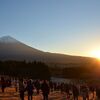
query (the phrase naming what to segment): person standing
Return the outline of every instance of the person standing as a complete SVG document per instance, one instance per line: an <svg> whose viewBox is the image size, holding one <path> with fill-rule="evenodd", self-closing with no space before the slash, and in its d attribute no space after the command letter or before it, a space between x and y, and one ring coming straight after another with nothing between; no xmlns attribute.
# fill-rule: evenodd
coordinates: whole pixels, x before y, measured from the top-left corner
<svg viewBox="0 0 100 100"><path fill-rule="evenodd" d="M5 77L1 77L1 89L4 94L4 91L6 86L6 82L4 78Z"/></svg>
<svg viewBox="0 0 100 100"><path fill-rule="evenodd" d="M89 96L88 91L89 93L88 87L85 85L83 85L81 89L82 91L83 100L89 100Z"/></svg>
<svg viewBox="0 0 100 100"><path fill-rule="evenodd" d="M79 93L78 88L74 85L73 84L72 88L74 100L78 100Z"/></svg>
<svg viewBox="0 0 100 100"><path fill-rule="evenodd" d="M19 89L20 99L23 100L24 100L24 95L25 89L23 83L23 79L20 79L19 82Z"/></svg>
<svg viewBox="0 0 100 100"><path fill-rule="evenodd" d="M96 92L97 100L100 100L100 86L97 86L96 88Z"/></svg>
<svg viewBox="0 0 100 100"><path fill-rule="evenodd" d="M41 88L43 95L43 100L48 100L48 95L50 90L49 85L46 80L44 80L41 86Z"/></svg>
<svg viewBox="0 0 100 100"><path fill-rule="evenodd" d="M28 100L32 100L33 90L33 85L30 79L27 84L27 88L28 96Z"/></svg>

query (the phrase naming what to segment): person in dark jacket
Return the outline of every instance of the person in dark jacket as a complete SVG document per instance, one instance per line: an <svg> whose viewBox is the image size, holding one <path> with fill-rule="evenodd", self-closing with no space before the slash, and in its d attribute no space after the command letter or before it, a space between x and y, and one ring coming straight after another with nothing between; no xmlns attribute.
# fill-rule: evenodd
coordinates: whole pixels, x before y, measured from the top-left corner
<svg viewBox="0 0 100 100"><path fill-rule="evenodd" d="M84 100L89 100L89 96L88 91L89 93L88 87L85 85L84 84L81 88L83 99Z"/></svg>
<svg viewBox="0 0 100 100"><path fill-rule="evenodd" d="M28 97L28 100L32 100L33 91L33 87L34 88L32 83L30 79L27 84Z"/></svg>
<svg viewBox="0 0 100 100"><path fill-rule="evenodd" d="M74 85L73 84L72 88L74 100L78 100L79 93L78 88Z"/></svg>
<svg viewBox="0 0 100 100"><path fill-rule="evenodd" d="M44 80L41 86L41 89L43 93L43 100L48 100L48 95L50 90L49 85L46 81L47 80Z"/></svg>
<svg viewBox="0 0 100 100"><path fill-rule="evenodd" d="M4 94L4 91L6 87L6 82L4 78L5 77L1 77L1 89Z"/></svg>
<svg viewBox="0 0 100 100"><path fill-rule="evenodd" d="M23 79L20 79L19 82L19 89L20 99L23 100L24 100L24 95L25 89L23 83Z"/></svg>
<svg viewBox="0 0 100 100"><path fill-rule="evenodd" d="M100 100L100 86L96 87L96 92L97 100Z"/></svg>
<svg viewBox="0 0 100 100"><path fill-rule="evenodd" d="M36 88L37 92L37 94L39 94L40 84L39 80L36 80L34 84Z"/></svg>

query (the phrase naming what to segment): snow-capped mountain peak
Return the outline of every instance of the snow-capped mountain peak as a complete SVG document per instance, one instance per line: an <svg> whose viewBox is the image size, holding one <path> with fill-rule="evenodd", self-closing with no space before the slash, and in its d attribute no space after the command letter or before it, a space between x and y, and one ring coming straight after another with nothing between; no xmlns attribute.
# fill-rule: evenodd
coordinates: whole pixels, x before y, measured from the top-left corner
<svg viewBox="0 0 100 100"><path fill-rule="evenodd" d="M19 42L17 40L10 36L4 36L0 38L0 42L3 43L14 43Z"/></svg>

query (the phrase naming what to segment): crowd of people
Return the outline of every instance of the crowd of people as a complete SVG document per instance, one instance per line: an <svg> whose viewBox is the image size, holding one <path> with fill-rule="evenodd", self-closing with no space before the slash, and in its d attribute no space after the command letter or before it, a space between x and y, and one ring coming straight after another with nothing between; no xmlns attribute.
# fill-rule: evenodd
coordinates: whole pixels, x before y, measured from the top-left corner
<svg viewBox="0 0 100 100"><path fill-rule="evenodd" d="M27 92L28 98L28 100L32 100L32 98L33 94L40 95L38 94L42 93L43 99L44 100L48 100L48 96L50 92L56 91L60 91L61 93L65 93L66 95L66 100L78 100L78 96L79 98L80 94L83 98L83 100L89 100L89 92L91 92L93 94L92 99L93 100L93 98L95 98L94 94L96 91L97 100L100 100L100 86L98 85L99 86L95 85L89 85L85 83L83 84L66 83L52 82L53 81L44 80L40 80L24 79L20 79L18 80L14 80L13 83L15 87L17 93L18 91L19 93L20 99L23 100L24 100L25 93ZM5 88L12 85L12 80L10 79L6 79L3 77L1 77L0 83L1 89L3 93L5 92Z"/></svg>

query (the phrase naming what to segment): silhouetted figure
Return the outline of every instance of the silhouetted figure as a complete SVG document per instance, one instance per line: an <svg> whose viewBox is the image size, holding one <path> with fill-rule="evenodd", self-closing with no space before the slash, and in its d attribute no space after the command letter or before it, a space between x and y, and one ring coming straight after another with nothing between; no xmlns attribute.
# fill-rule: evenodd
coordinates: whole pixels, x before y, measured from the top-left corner
<svg viewBox="0 0 100 100"><path fill-rule="evenodd" d="M37 94L39 94L40 84L39 80L36 80L34 85L35 85L37 92Z"/></svg>
<svg viewBox="0 0 100 100"><path fill-rule="evenodd" d="M23 100L24 100L24 95L25 89L23 83L23 79L19 80L19 87L20 99Z"/></svg>
<svg viewBox="0 0 100 100"><path fill-rule="evenodd" d="M11 86L11 79L10 78L6 80L6 86L9 87Z"/></svg>
<svg viewBox="0 0 100 100"><path fill-rule="evenodd" d="M91 99L94 99L94 93L95 89L94 86L89 86L90 93L91 91L93 95L93 98Z"/></svg>
<svg viewBox="0 0 100 100"><path fill-rule="evenodd" d="M18 92L18 84L17 80L15 80L14 84L16 92Z"/></svg>
<svg viewBox="0 0 100 100"><path fill-rule="evenodd" d="M32 100L33 90L33 85L30 79L27 84L28 97L28 100Z"/></svg>
<svg viewBox="0 0 100 100"><path fill-rule="evenodd" d="M61 93L63 93L64 92L65 84L63 83L61 83L60 86Z"/></svg>
<svg viewBox="0 0 100 100"><path fill-rule="evenodd" d="M53 92L53 87L54 89L53 82L51 81L49 82L50 86L51 92Z"/></svg>
<svg viewBox="0 0 100 100"><path fill-rule="evenodd" d="M46 80L44 80L41 86L41 89L43 93L43 100L48 100L48 96L50 89L48 83L47 84Z"/></svg>
<svg viewBox="0 0 100 100"><path fill-rule="evenodd" d="M54 87L54 91L58 90L57 89L57 83L55 82L53 83Z"/></svg>
<svg viewBox="0 0 100 100"><path fill-rule="evenodd" d="M5 77L1 77L1 89L4 94L4 90L6 87L6 82L4 78Z"/></svg>
<svg viewBox="0 0 100 100"><path fill-rule="evenodd" d="M74 100L78 100L79 93L78 88L74 85L73 84L72 88Z"/></svg>
<svg viewBox="0 0 100 100"><path fill-rule="evenodd" d="M89 100L88 90L87 86L83 86L81 87L83 98L83 100Z"/></svg>
<svg viewBox="0 0 100 100"><path fill-rule="evenodd" d="M70 92L69 94L70 87L67 83L65 86L65 90L67 98L67 100L70 98Z"/></svg>
<svg viewBox="0 0 100 100"><path fill-rule="evenodd" d="M96 92L97 100L100 100L100 86L96 87Z"/></svg>

